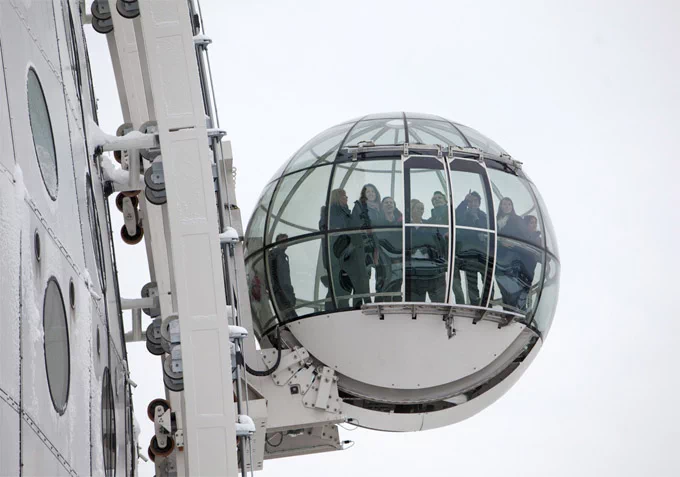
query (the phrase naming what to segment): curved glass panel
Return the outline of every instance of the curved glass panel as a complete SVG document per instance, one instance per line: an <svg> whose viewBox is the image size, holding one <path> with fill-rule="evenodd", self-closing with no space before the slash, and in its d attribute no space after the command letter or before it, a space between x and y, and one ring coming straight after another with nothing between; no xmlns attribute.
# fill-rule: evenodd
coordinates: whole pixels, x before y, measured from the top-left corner
<svg viewBox="0 0 680 477"><path fill-rule="evenodd" d="M328 230L334 230L352 228L369 228L379 226L388 226L400 223L403 212L403 185L401 159L391 160L390 159L337 164L334 170L328 213ZM393 200L394 208L387 204L389 197Z"/></svg>
<svg viewBox="0 0 680 477"><path fill-rule="evenodd" d="M452 287L454 303L478 306L484 306L491 286L491 267L493 263L495 234L465 227L456 227L455 244L455 259L453 272Z"/></svg>
<svg viewBox="0 0 680 477"><path fill-rule="evenodd" d="M407 121L408 127L409 143L414 144L438 144L444 146L468 147L468 143L454 126L450 123L439 120L440 121L421 119L410 119Z"/></svg>
<svg viewBox="0 0 680 477"><path fill-rule="evenodd" d="M103 376L102 389L101 420L102 418L102 445L105 473L106 477L114 477L116 468L116 439L115 412L113 392L109 368L105 368Z"/></svg>
<svg viewBox="0 0 680 477"><path fill-rule="evenodd" d="M267 212L276 183L269 183L265 188L258 201L254 211L250 219L246 233L245 240L245 251L246 257L263 247L264 243L265 224L267 219Z"/></svg>
<svg viewBox="0 0 680 477"><path fill-rule="evenodd" d="M488 174L492 184L494 207L496 214L496 225L499 236L504 236L524 241L537 246L544 247L544 239L541 228L540 211L529 189L528 182L512 174L488 168Z"/></svg>
<svg viewBox="0 0 680 477"><path fill-rule="evenodd" d="M335 308L340 309L358 309L364 303L402 300L402 228L368 230L334 233L329 235L329 263L328 272L331 277L335 298Z"/></svg>
<svg viewBox="0 0 680 477"><path fill-rule="evenodd" d="M413 112L406 112L405 115L407 119L424 119L438 121L445 121L447 120L439 116L430 114Z"/></svg>
<svg viewBox="0 0 680 477"><path fill-rule="evenodd" d="M254 322L261 334L268 329L278 323L274 311L271 301L265 274L265 263L263 258L264 254L260 253L247 259L245 264L246 268L249 298Z"/></svg>
<svg viewBox="0 0 680 477"><path fill-rule="evenodd" d="M65 308L61 291L56 279L52 277L48 282L45 293L43 307L44 347L47 376L51 398L56 411L61 415L65 412L69 395L70 367L69 340Z"/></svg>
<svg viewBox="0 0 680 477"><path fill-rule="evenodd" d="M321 218L324 214L329 181L332 166L324 166L305 170L283 177L280 181L275 193L268 220L266 243L268 244L294 237L319 231ZM285 234L286 238L278 238Z"/></svg>
<svg viewBox="0 0 680 477"><path fill-rule="evenodd" d="M486 173L484 167L475 161L456 159L450 163L451 172L450 174L454 200L456 225L484 229L493 229L494 216L490 211L489 206L491 199L489 190L485 177Z"/></svg>
<svg viewBox="0 0 680 477"><path fill-rule="evenodd" d="M328 286L328 281L321 237L294 243L284 242L266 251L269 268L271 290L278 315L284 321L294 319L298 317L327 310L332 302Z"/></svg>
<svg viewBox="0 0 680 477"><path fill-rule="evenodd" d="M446 289L448 270L448 228L443 227L408 225L405 228L405 294L407 302L423 302L446 303Z"/></svg>
<svg viewBox="0 0 680 477"><path fill-rule="evenodd" d="M370 277L369 282L375 291L375 302L399 302L403 301L403 232L401 227L392 229L381 229L373 232L373 241L378 252L373 254L374 263L373 270Z"/></svg>
<svg viewBox="0 0 680 477"><path fill-rule="evenodd" d="M437 158L426 156L412 156L405 161L405 171L406 197L409 206L406 211L407 223L424 223L445 225L449 224L449 217L450 209L448 201L448 186L443 164Z"/></svg>
<svg viewBox="0 0 680 477"><path fill-rule="evenodd" d="M502 154L507 154L500 146L490 139L477 131L471 128L458 123L454 123L457 128L462 132L473 147L476 147L483 151L500 156Z"/></svg>
<svg viewBox="0 0 680 477"><path fill-rule="evenodd" d="M58 191L58 174L56 153L50 117L43 90L39 80L35 71L31 68L28 72L27 85L27 89L29 117L33 138L34 146L39 167L47 191L52 200L56 200Z"/></svg>
<svg viewBox="0 0 680 477"><path fill-rule="evenodd" d="M286 173L314 166L332 163L339 148L348 131L354 125L351 123L346 123L331 128L318 135L306 144L291 160L286 170Z"/></svg>
<svg viewBox="0 0 680 477"><path fill-rule="evenodd" d="M357 146L359 142L366 141L371 141L376 145L386 145L403 144L405 141L405 131L403 117L395 119L363 120L358 122L345 141L342 147Z"/></svg>
<svg viewBox="0 0 680 477"><path fill-rule="evenodd" d="M386 112L384 113L380 113L370 114L360 119L364 120L387 119L403 119L403 112Z"/></svg>
<svg viewBox="0 0 680 477"><path fill-rule="evenodd" d="M547 254L547 264L544 282L542 292L540 296L540 301L536 310L534 317L535 324L544 339L548 333L552 323L557 305L558 299L560 267L559 262L552 256Z"/></svg>
<svg viewBox="0 0 680 477"><path fill-rule="evenodd" d="M540 291L540 287L543 269L544 255L543 251L526 243L498 236L496 256L495 283L492 299L489 306L527 315L535 309Z"/></svg>
<svg viewBox="0 0 680 477"><path fill-rule="evenodd" d="M545 232L546 244L547 249L559 259L559 252L554 227L544 201L540 193L533 183L529 182L530 186L536 197L539 203Z"/></svg>

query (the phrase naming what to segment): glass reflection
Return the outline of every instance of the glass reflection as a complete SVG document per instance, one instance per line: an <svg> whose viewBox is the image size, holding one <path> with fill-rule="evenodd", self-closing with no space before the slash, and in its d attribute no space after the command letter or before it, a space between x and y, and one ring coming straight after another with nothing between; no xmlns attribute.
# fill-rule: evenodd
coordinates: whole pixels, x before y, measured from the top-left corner
<svg viewBox="0 0 680 477"><path fill-rule="evenodd" d="M262 253L252 256L246 260L246 270L249 296L252 314L254 321L258 326L261 333L273 326L278 322L276 318L270 298L265 276L265 266Z"/></svg>
<svg viewBox="0 0 680 477"><path fill-rule="evenodd" d="M359 309L363 303L371 303L370 279L372 275L371 271L375 264L373 250L377 250L374 244L373 231L368 230L364 232L357 232L341 234L334 234L329 236L329 250L330 262L329 273L332 278L332 284L336 299L335 306L339 309Z"/></svg>
<svg viewBox="0 0 680 477"><path fill-rule="evenodd" d="M363 141L371 141L376 145L386 145L403 144L405 140L405 131L403 117L396 119L388 119L366 120L361 121L356 124L345 141L343 147L356 146Z"/></svg>
<svg viewBox="0 0 680 477"><path fill-rule="evenodd" d="M542 272L543 252L539 249L522 242L502 237L498 237L496 257L495 286L492 304L499 305L506 310L524 314L528 314L535 308L540 286Z"/></svg>
<svg viewBox="0 0 680 477"><path fill-rule="evenodd" d="M297 152L290 162L285 172L288 173L309 167L332 163L335 159L335 155L339 149L341 144L347 133L353 125L353 123L339 125L331 128L318 135L307 143L301 150Z"/></svg>
<svg viewBox="0 0 680 477"><path fill-rule="evenodd" d="M543 222L543 226L545 230L546 245L547 249L559 259L559 251L556 239L555 230L543 199L540 193L533 183L529 182L529 184L539 204L542 215Z"/></svg>
<svg viewBox="0 0 680 477"><path fill-rule="evenodd" d="M286 234L290 238L318 231L319 213L323 213L323 209L326 199L328 184L332 167L327 166L297 172L282 178L275 193L270 212L267 233L267 244L273 243L276 236L280 234Z"/></svg>
<svg viewBox="0 0 680 477"><path fill-rule="evenodd" d="M418 223L419 219L423 223L443 225L447 225L449 221L448 187L443 164L435 158L429 157L412 157L407 160L407 173L406 177L408 197L410 201L410 205L407 216L407 223ZM417 218L411 216L410 212L420 209L414 209L414 200L423 205L422 215ZM427 214L424 204L426 199L432 206Z"/></svg>
<svg viewBox="0 0 680 477"><path fill-rule="evenodd" d="M488 172L494 195L494 203L496 211L496 225L499 236L509 237L542 247L544 239L542 234L539 208L528 188L528 182L515 175L489 168Z"/></svg>
<svg viewBox="0 0 680 477"><path fill-rule="evenodd" d="M402 286L403 280L403 267L402 228L396 228L388 230L381 230L374 233L375 241L377 245L378 253L377 262L375 262L375 282L376 302L399 302L403 300Z"/></svg>
<svg viewBox="0 0 680 477"><path fill-rule="evenodd" d="M405 227L406 251L405 263L406 301L413 302L427 302L446 303L446 285L448 266L448 229L443 227L436 227L428 225L411 225ZM416 199L412 199L411 216L415 224L422 223L422 211L424 207L422 203Z"/></svg>
<svg viewBox="0 0 680 477"><path fill-rule="evenodd" d="M548 253L547 258L548 259L542 291L540 297L540 301L534 315L535 324L544 339L549 331L553 320L558 300L560 265L556 258Z"/></svg>
<svg viewBox="0 0 680 477"><path fill-rule="evenodd" d="M267 251L271 286L275 304L280 317L287 320L326 310L330 301L329 292L323 258L322 242L321 238L292 243L284 242L288 238L282 233L277 239L278 245Z"/></svg>
<svg viewBox="0 0 680 477"><path fill-rule="evenodd" d="M400 160L381 160L339 164L335 168L329 203L328 226L329 230L335 230L347 228L369 228L384 225L394 225L394 220L386 221L383 209L383 200L390 198L397 210L403 210L403 185L401 164Z"/></svg>
<svg viewBox="0 0 680 477"><path fill-rule="evenodd" d="M257 204L249 222L245 238L245 242L246 256L262 248L264 240L265 224L267 217L267 212L276 183L275 182L266 186Z"/></svg>
<svg viewBox="0 0 680 477"><path fill-rule="evenodd" d="M453 292L456 304L464 304L476 306L482 306L485 302L491 279L489 266L493 259L494 234L484 231L469 229L457 226L455 240L455 258L453 274Z"/></svg>
<svg viewBox="0 0 680 477"><path fill-rule="evenodd" d="M490 139L477 131L469 127L456 123L453 124L461 131L472 146L489 153L494 154L499 156L506 153L500 146Z"/></svg>
<svg viewBox="0 0 680 477"><path fill-rule="evenodd" d="M436 144L444 146L468 147L468 143L462 136L458 130L450 123L439 120L417 119L410 119L407 121L408 127L409 139L409 143L418 144Z"/></svg>

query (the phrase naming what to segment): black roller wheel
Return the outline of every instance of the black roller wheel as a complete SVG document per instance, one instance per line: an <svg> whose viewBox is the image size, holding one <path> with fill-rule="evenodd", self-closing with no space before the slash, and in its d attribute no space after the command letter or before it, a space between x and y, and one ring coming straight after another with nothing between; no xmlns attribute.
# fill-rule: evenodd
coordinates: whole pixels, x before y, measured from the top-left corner
<svg viewBox="0 0 680 477"><path fill-rule="evenodd" d="M125 18L130 19L136 18L139 14L139 7L131 8L127 6L132 2L127 2L120 0L118 0L116 4L116 9L121 16Z"/></svg>
<svg viewBox="0 0 680 477"><path fill-rule="evenodd" d="M158 405L163 406L164 412L171 408L166 399L158 398L153 400L148 404L147 409L147 415L151 421L154 421L155 414L155 410Z"/></svg>
<svg viewBox="0 0 680 477"><path fill-rule="evenodd" d="M175 443L173 438L169 436L167 438L166 446L162 448L158 446L158 442L157 441L156 436L152 436L149 449L156 457L165 457L171 454L175 447Z"/></svg>
<svg viewBox="0 0 680 477"><path fill-rule="evenodd" d="M146 347L148 351L152 354L156 356L159 356L164 354L164 350L160 344L155 344L150 341L146 340Z"/></svg>
<svg viewBox="0 0 680 477"><path fill-rule="evenodd" d="M91 25L96 32L103 34L107 34L113 31L113 23L110 17L108 19L102 20L95 18L93 18Z"/></svg>
<svg viewBox="0 0 680 477"><path fill-rule="evenodd" d="M142 239L144 234L143 229L139 223L138 225L136 234L132 235L128 235L127 228L124 224L121 229L121 237L123 241L127 244L134 245L139 243Z"/></svg>
<svg viewBox="0 0 680 477"><path fill-rule="evenodd" d="M126 193L122 192L116 196L116 201L115 199L117 209L121 212L123 212L123 200L127 197L131 199L132 204L134 208L137 208L139 201L137 197L133 195L134 196L127 195Z"/></svg>
<svg viewBox="0 0 680 477"><path fill-rule="evenodd" d="M164 205L167 201L167 197L165 189L158 191L147 187L145 190L145 196L148 202L154 205Z"/></svg>

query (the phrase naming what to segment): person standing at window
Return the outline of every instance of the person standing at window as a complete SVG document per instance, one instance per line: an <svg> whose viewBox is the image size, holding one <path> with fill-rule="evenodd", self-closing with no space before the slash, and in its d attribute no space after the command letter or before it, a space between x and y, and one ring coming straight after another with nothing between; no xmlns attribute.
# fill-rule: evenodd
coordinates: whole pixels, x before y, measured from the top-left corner
<svg viewBox="0 0 680 477"><path fill-rule="evenodd" d="M292 284L290 268L288 255L285 252L287 248L287 243L281 243L272 249L269 256L269 262L273 295L284 319L289 319L298 317L295 311L296 301L295 291ZM288 234L278 234L276 237L276 242L286 241L288 238Z"/></svg>
<svg viewBox="0 0 680 477"><path fill-rule="evenodd" d="M446 239L439 228L411 226L407 228L407 241L410 236L410 242L407 266L407 301L418 302L425 302L428 295L431 302L444 303L446 294L446 256L441 254L446 247L445 243ZM423 203L416 199L411 199L411 224L424 224L423 217L425 208Z"/></svg>
<svg viewBox="0 0 680 477"><path fill-rule="evenodd" d="M379 255L376 270L376 293L390 293L390 296L376 296L376 302L402 301L400 294L402 282L402 231L403 215L396 207L395 200L388 196L382 199L382 221L379 225L399 228L400 229L380 232L378 242Z"/></svg>
<svg viewBox="0 0 680 477"><path fill-rule="evenodd" d="M372 228L377 225L382 221L382 211L380 194L375 186L369 183L363 186L361 190L360 197L354 204L352 212L352 218L353 226L359 228L367 230L362 235L364 255L362 259L357 256L358 261L354 266L358 271L362 266L365 271L366 279L366 288L361 294L357 288L354 294L367 295L371 292L368 285L371 272L371 268L377 266L379 253L374 234ZM371 303L370 296L361 296L353 300L353 304L354 308L359 308L362 303Z"/></svg>
<svg viewBox="0 0 680 477"><path fill-rule="evenodd" d="M480 295L478 281L478 275L482 275L482 282L486 271L486 263L488 255L488 233L461 228L457 228L456 233L456 259L454 264L453 291L457 304L466 304L463 291L460 272L464 271L466 278L466 286L469 300L468 304L475 306L480 306ZM471 227L482 229L488 229L488 215L480 209L481 197L477 191L470 191L465 198L455 209L456 226Z"/></svg>

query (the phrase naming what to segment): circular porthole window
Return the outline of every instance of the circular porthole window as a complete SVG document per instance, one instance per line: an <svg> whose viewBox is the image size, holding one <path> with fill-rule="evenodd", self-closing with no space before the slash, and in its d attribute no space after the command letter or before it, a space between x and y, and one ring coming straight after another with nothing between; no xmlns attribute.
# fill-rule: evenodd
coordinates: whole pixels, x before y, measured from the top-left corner
<svg viewBox="0 0 680 477"><path fill-rule="evenodd" d="M105 474L107 477L115 475L116 457L116 434L114 400L110 373L109 368L105 368L103 376L102 393L102 443Z"/></svg>
<svg viewBox="0 0 680 477"><path fill-rule="evenodd" d="M38 163L44 183L48 193L52 200L56 200L58 191L58 174L56 152L51 122L49 113L43 89L34 68L30 68L28 72L27 85L27 89L29 116L34 146Z"/></svg>
<svg viewBox="0 0 680 477"><path fill-rule="evenodd" d="M68 400L70 379L70 365L69 342L66 314L62 293L56 278L51 277L48 282L45 293L43 308L44 345L46 369L51 398L56 411L61 415L65 412Z"/></svg>

